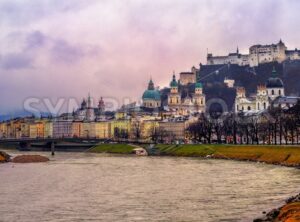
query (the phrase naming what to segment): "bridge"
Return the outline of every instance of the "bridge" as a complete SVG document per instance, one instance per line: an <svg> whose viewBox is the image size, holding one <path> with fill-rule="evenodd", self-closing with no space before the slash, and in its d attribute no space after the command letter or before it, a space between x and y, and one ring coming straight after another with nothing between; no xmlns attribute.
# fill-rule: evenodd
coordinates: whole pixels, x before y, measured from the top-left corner
<svg viewBox="0 0 300 222"><path fill-rule="evenodd" d="M58 146L66 148L67 147L74 147L72 148L84 147L89 148L101 142L108 142L110 141L106 139L88 138L4 138L0 139L0 144L18 144L20 150L30 150L31 145L35 143L38 144L43 147L51 149L52 155L54 155L55 149ZM59 145L59 143L64 143L63 145Z"/></svg>
<svg viewBox="0 0 300 222"><path fill-rule="evenodd" d="M89 138L73 138L75 137L69 138L54 138L50 137L48 138L4 138L0 139L0 144L9 143L15 143L26 142L31 143L50 142L66 142L83 143L85 142L96 143L108 141L112 141L107 139Z"/></svg>
<svg viewBox="0 0 300 222"><path fill-rule="evenodd" d="M99 143L121 143L142 144L146 144L148 145L152 143L143 141L135 140L124 139L114 140L110 139L88 138L73 138L75 137L67 138L68 137L60 138L54 138L51 137L47 138L4 138L0 139L0 144L18 144L20 150L30 150L30 147L35 144L39 144L39 147L43 147L47 149L51 149L52 154L54 155L55 149L55 148L59 148L59 147L64 150L68 148L83 148L85 147L87 149Z"/></svg>

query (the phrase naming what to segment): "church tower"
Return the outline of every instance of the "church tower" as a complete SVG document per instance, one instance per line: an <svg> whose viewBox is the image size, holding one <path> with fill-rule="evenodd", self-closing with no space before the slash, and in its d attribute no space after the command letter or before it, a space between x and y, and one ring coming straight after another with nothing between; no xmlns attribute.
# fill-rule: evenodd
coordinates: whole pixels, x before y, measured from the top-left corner
<svg viewBox="0 0 300 222"><path fill-rule="evenodd" d="M258 85L257 87L256 104L256 110L258 111L262 110L266 110L269 106L269 101L267 91L267 89L265 85Z"/></svg>
<svg viewBox="0 0 300 222"><path fill-rule="evenodd" d="M201 83L200 82L196 82L198 83L195 83L195 88L194 99L193 97L194 104L196 108L196 111L199 112L204 112L205 110L205 95L203 93L203 87Z"/></svg>
<svg viewBox="0 0 300 222"><path fill-rule="evenodd" d="M266 84L268 95L269 97L272 101L278 97L283 96L285 95L283 82L282 81L278 76L277 72L276 71L274 66L273 69L271 77L268 80Z"/></svg>
<svg viewBox="0 0 300 222"><path fill-rule="evenodd" d="M90 94L88 94L88 98L87 107L88 109L91 108L91 99Z"/></svg>
<svg viewBox="0 0 300 222"><path fill-rule="evenodd" d="M198 95L202 95L203 94L203 90L202 83L198 82L195 84L195 94Z"/></svg>
<svg viewBox="0 0 300 222"><path fill-rule="evenodd" d="M95 120L95 116L94 109L92 107L92 103L91 98L89 93L87 101L86 117L86 121L93 121Z"/></svg>
<svg viewBox="0 0 300 222"><path fill-rule="evenodd" d="M236 91L235 106L235 112L237 112L241 110L244 110L243 101L247 100L246 99L246 95L245 88L243 87L237 87Z"/></svg>
<svg viewBox="0 0 300 222"><path fill-rule="evenodd" d="M168 98L168 105L171 106L175 106L180 105L181 101L180 94L178 92L178 82L176 81L175 72L173 75L172 81L170 83L170 92Z"/></svg>
<svg viewBox="0 0 300 222"><path fill-rule="evenodd" d="M98 104L98 109L100 113L104 113L105 111L105 104L102 97L101 97Z"/></svg>
<svg viewBox="0 0 300 222"><path fill-rule="evenodd" d="M245 88L243 87L239 87L238 86L237 91L236 97L239 98L245 98L246 97L245 92Z"/></svg>

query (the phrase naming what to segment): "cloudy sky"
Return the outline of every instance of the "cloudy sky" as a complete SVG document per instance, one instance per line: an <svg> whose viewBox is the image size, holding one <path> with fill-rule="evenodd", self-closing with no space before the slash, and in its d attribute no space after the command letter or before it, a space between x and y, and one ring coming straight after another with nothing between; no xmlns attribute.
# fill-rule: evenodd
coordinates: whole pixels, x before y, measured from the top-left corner
<svg viewBox="0 0 300 222"><path fill-rule="evenodd" d="M205 63L207 49L215 54L226 54L230 51L236 51L237 44L243 53L247 53L249 46L258 43L264 44L278 42L281 37L289 48L300 47L299 11L300 7L300 1L294 0L150 0L0 0L0 114L14 111L22 108L24 100L31 97L40 98L49 98L54 102L61 98L74 98L80 100L90 92L93 97L97 98L101 96L117 99L121 104L123 98L139 99L148 82L151 75L156 85L167 86L173 72L188 71L193 65L197 66L200 62Z"/></svg>

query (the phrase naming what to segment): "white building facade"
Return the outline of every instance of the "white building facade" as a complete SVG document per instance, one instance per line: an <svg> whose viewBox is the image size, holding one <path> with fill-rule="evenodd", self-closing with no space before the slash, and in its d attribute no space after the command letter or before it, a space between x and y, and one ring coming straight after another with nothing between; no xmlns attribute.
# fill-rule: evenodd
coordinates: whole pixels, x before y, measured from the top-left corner
<svg viewBox="0 0 300 222"><path fill-rule="evenodd" d="M285 97L284 85L281 79L277 77L277 74L274 68L272 72L272 77L270 77L266 83L266 85L258 85L257 87L257 91L255 96L246 97L246 92L244 87L238 87L236 91L235 106L235 112L260 111L268 109L270 106L276 99Z"/></svg>

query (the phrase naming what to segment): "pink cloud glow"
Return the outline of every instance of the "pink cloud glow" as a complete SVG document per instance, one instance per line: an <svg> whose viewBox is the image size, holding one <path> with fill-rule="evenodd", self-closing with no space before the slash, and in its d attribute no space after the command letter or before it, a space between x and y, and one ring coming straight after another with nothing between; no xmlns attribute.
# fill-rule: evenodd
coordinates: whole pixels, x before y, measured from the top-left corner
<svg viewBox="0 0 300 222"><path fill-rule="evenodd" d="M256 0L228 1L212 0L179 0L149 1L145 0L135 1L131 0L121 1L92 1L76 0L58 1L43 0L19 1L3 0L0 4L0 18L1 24L0 43L0 83L1 91L0 96L1 108L0 113L21 109L24 99L33 96L48 97L55 99L62 97L74 97L80 99L89 92L95 97L112 97L120 100L126 96L134 100L139 99L151 75L156 85L163 87L167 85L170 80L173 69L177 72L189 70L193 65L206 62L206 49L215 54L226 54L230 51L235 51L238 44L241 51L246 53L249 46L258 43L272 43L282 38L290 48L300 47L299 35L300 31L297 27L299 23L298 10L300 6L299 1L291 0L268 0L264 1Z"/></svg>

